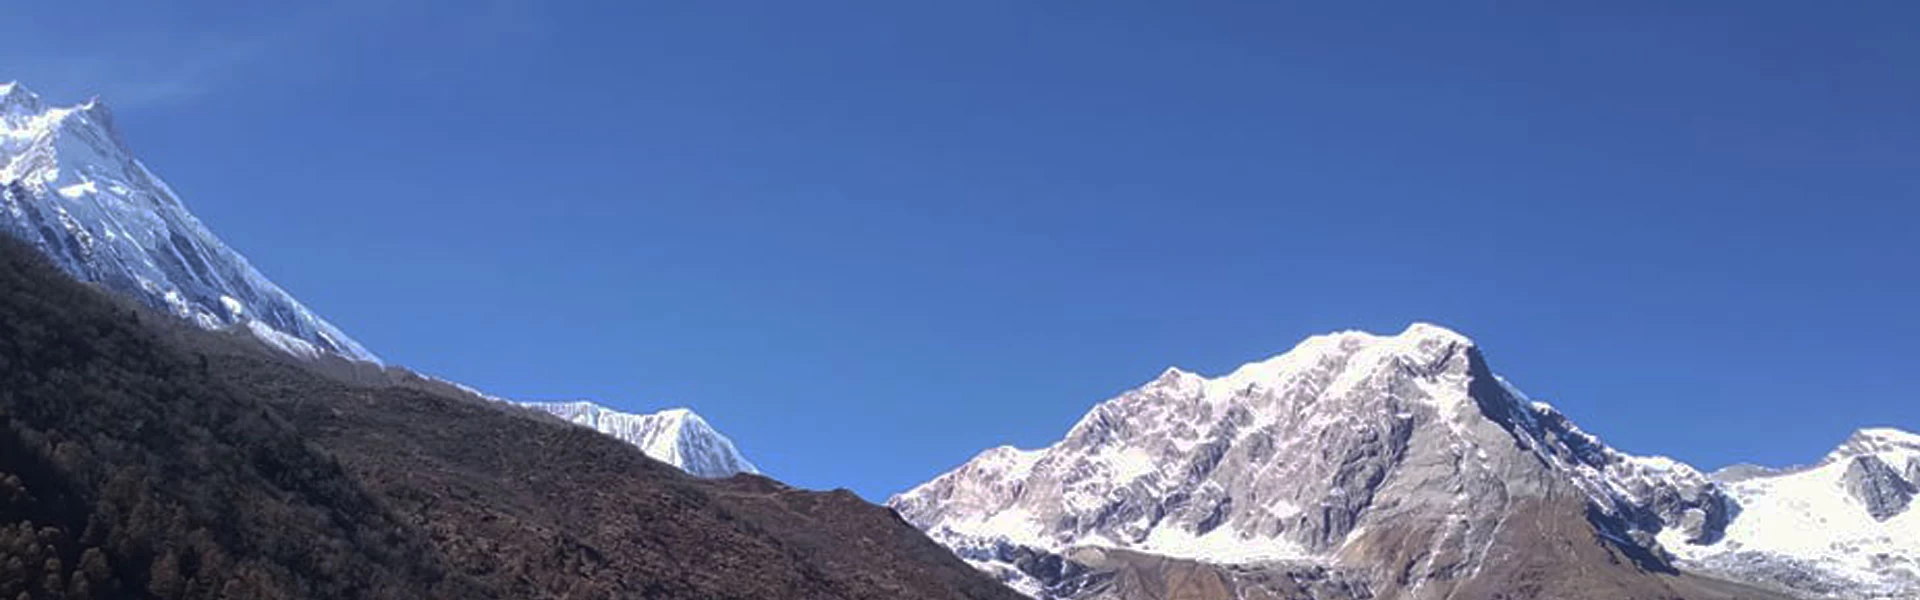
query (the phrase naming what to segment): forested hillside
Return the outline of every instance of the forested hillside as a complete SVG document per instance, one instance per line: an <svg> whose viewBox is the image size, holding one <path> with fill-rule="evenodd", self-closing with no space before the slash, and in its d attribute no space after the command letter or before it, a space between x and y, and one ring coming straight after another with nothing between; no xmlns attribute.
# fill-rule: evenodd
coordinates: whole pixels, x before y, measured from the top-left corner
<svg viewBox="0 0 1920 600"><path fill-rule="evenodd" d="M0 238L0 536L0 598L1018 598L926 539L891 512L847 493L799 491L755 475L711 482L690 477L617 440L537 414L429 385L399 370L371 378L365 370L321 369L217 333L194 331L63 277L27 246Z"/></svg>

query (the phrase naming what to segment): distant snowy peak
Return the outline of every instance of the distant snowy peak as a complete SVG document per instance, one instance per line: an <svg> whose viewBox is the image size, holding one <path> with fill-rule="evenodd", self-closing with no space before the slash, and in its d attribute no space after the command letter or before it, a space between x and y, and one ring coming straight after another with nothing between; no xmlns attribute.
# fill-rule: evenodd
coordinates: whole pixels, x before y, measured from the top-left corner
<svg viewBox="0 0 1920 600"><path fill-rule="evenodd" d="M522 405L598 431L634 445L650 457L672 465L698 477L720 478L742 473L758 474L759 470L739 451L731 440L717 431L702 417L687 408L670 409L651 414L635 414L619 412L590 402L526 403Z"/></svg>
<svg viewBox="0 0 1920 600"><path fill-rule="evenodd" d="M17 83L0 84L0 229L35 246L71 276L126 295L210 329L244 328L266 343L298 356L313 357L326 353L375 363L378 358L274 284L202 225L165 183L138 161L122 139L106 106L95 99L73 107L48 106L36 95Z"/></svg>
<svg viewBox="0 0 1920 600"><path fill-rule="evenodd" d="M1210 378L1172 367L1141 386L1093 406L1058 442L1036 450L996 447L888 502L905 518L982 569L1038 597L1072 597L1031 558L1035 553L1068 556L1074 548L1103 547L1229 565L1300 563L1377 567L1397 556L1446 556L1388 570L1400 592L1376 587L1386 597L1432 597L1504 559L1497 549L1515 503L1547 498L1584 498L1588 513L1575 527L1655 560L1815 596L1866 599L1920 598L1920 435L1886 428L1860 430L1813 467L1777 470L1743 465L1708 476L1679 460L1619 452L1545 402L1534 401L1493 371L1470 338L1434 325L1416 324L1393 336L1350 331L1310 337L1287 352Z"/></svg>
<svg viewBox="0 0 1920 600"><path fill-rule="evenodd" d="M1625 545L1654 548L1662 534L1681 540L1714 539L1730 517L1728 505L1708 477L1669 458L1631 456L1608 447L1547 404L1532 401L1491 372L1471 338L1437 325L1417 323L1392 336L1350 331L1310 337L1288 351L1211 378L1172 367L1142 386L1094 406L1059 441L1043 449L996 448L888 501L902 516L980 567L1030 592L1045 586L1006 563L1010 547L1062 554L1075 548L1105 547L1220 564L1291 562L1362 564L1390 553L1465 552L1450 563L1429 561L1395 577L1450 586L1495 556L1507 509L1516 502L1583 496L1591 503L1598 534ZM1431 539L1400 536L1407 531L1431 531Z"/></svg>

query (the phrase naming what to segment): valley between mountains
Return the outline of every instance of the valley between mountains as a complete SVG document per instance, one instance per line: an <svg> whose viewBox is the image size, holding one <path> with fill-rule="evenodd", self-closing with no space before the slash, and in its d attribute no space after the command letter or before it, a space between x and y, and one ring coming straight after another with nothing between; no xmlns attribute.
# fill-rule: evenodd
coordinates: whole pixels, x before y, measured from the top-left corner
<svg viewBox="0 0 1920 600"><path fill-rule="evenodd" d="M753 453L688 408L630 415L590 402L513 401L389 364L279 288L199 222L172 189L135 157L103 102L53 107L17 83L0 92L0 344L0 598L193 598L1284 599L1920 599L1920 436L1894 428L1865 428L1800 467L1741 466L1708 473L1671 458L1623 453L1500 375L1497 350L1440 325L1416 323L1396 333L1330 332L1215 377L1174 369L1093 407L1055 442L1042 448L995 447L876 506L848 492L792 489L748 460Z"/></svg>

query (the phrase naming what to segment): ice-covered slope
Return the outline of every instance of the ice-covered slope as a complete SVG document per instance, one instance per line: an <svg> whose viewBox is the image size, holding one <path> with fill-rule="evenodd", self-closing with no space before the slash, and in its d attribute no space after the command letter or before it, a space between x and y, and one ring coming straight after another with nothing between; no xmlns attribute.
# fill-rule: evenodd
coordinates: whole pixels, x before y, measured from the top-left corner
<svg viewBox="0 0 1920 600"><path fill-rule="evenodd" d="M1737 501L1740 511L1721 540L1705 545L1671 543L1667 545L1690 566L1821 595L1849 598L1920 599L1920 510L1912 505L1916 482L1920 484L1920 436L1895 429L1862 429L1814 466L1776 471L1749 467L1724 470L1714 475Z"/></svg>
<svg viewBox="0 0 1920 600"><path fill-rule="evenodd" d="M1552 407L1531 401L1493 375L1470 339L1440 327L1420 323L1393 337L1351 332L1313 337L1286 353L1212 379L1171 368L1151 383L1096 406L1057 443L1040 450L991 449L959 468L889 501L905 517L980 566L1035 594L1072 596L1073 590L1048 590L1059 570L1031 554L1066 555L1072 548L1101 547L1222 564L1296 564L1360 570L1366 587L1384 597L1421 598L1480 593L1518 577L1500 570L1541 558L1531 546L1549 538L1578 546L1602 540L1575 568L1597 573L1634 561L1642 569L1665 569L1656 541L1659 536L1706 543L1718 539L1733 509L1717 487L1698 471L1667 458L1626 456L1582 432ZM1662 585L1659 581L1640 582L1626 571L1592 586Z"/></svg>
<svg viewBox="0 0 1920 600"><path fill-rule="evenodd" d="M688 409L676 408L649 414L632 414L615 411L587 401L546 403L521 403L523 405L596 430L639 447L647 455L699 477L719 478L741 473L759 473L758 469L741 454L731 440L714 429L701 417Z"/></svg>
<svg viewBox="0 0 1920 600"><path fill-rule="evenodd" d="M0 83L0 229L33 245L73 277L98 284L211 329L244 327L266 342L294 354L311 357L323 352L377 363L375 356L273 283L204 227L168 186L136 159L118 132L105 105L96 100L70 107L50 106L18 83Z"/></svg>

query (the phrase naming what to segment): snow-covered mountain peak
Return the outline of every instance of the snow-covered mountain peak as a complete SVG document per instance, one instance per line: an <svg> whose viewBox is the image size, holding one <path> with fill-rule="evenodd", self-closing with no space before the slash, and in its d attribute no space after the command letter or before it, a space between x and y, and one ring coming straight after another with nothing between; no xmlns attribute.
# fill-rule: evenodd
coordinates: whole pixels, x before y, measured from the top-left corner
<svg viewBox="0 0 1920 600"><path fill-rule="evenodd" d="M586 401L527 403L522 405L596 430L635 445L651 458L670 464L696 476L712 478L725 477L740 473L759 473L758 469L741 454L730 439L718 432L701 416L687 408L673 408L650 414L634 414L617 411Z"/></svg>
<svg viewBox="0 0 1920 600"><path fill-rule="evenodd" d="M315 357L326 354L378 363L376 356L301 304L215 236L189 211L174 192L135 157L114 125L113 113L97 98L72 107L51 107L23 85L10 83L0 88L0 230L34 245L55 264L77 279L97 284L210 329L245 330L269 345L298 356Z"/></svg>
<svg viewBox="0 0 1920 600"><path fill-rule="evenodd" d="M1234 565L1308 563L1341 567L1425 554L1429 559L1390 570L1390 577L1425 594L1506 559L1497 551L1514 505L1572 500L1586 508L1576 516L1588 539L1604 539L1631 555L1826 596L1881 599L1920 595L1920 436L1892 428L1858 431L1818 466L1786 470L1737 468L1709 477L1688 464L1665 456L1638 456L1615 450L1548 403L1533 400L1496 373L1470 338L1436 325L1416 324L1394 335L1349 331L1313 336L1283 353L1210 378L1176 369L1092 407L1059 441L1039 450L998 447L889 501L902 516L983 569L1043 598L1056 595L1036 556L1066 557L1089 546Z"/></svg>
<svg viewBox="0 0 1920 600"><path fill-rule="evenodd" d="M1894 428L1881 427L1860 429L1853 433L1848 439L1827 455L1823 463L1835 462L1868 455L1885 455L1889 458L1899 459L1902 464L1909 457L1920 458L1920 435Z"/></svg>
<svg viewBox="0 0 1920 600"><path fill-rule="evenodd" d="M19 143L56 135L63 126L72 125L96 128L117 138L106 106L97 96L72 106L48 106L38 94L17 83L9 83L0 87L0 120L4 125L6 139ZM70 118L75 117L94 117L94 122L71 123Z"/></svg>
<svg viewBox="0 0 1920 600"><path fill-rule="evenodd" d="M1175 381L1200 377L1198 374L1182 369L1176 366L1169 366L1162 370L1160 375L1154 381Z"/></svg>
<svg viewBox="0 0 1920 600"><path fill-rule="evenodd" d="M673 423L677 426L683 425L690 421L698 423L699 426L705 426L705 420L690 409L683 407L677 407L664 409L653 414L665 421Z"/></svg>
<svg viewBox="0 0 1920 600"><path fill-rule="evenodd" d="M1092 546L1219 562L1290 560L1323 561L1418 541L1369 538L1422 523L1437 528L1432 547L1473 548L1462 560L1480 561L1499 520L1496 509L1516 497L1586 496L1606 523L1604 534L1644 548L1654 546L1656 533L1673 529L1681 539L1713 538L1728 516L1714 486L1699 472L1669 459L1632 456L1609 449L1545 403L1532 402L1492 373L1470 338L1443 327L1419 322L1392 336L1352 330L1310 337L1287 351L1211 379L1172 368L1146 384L1096 405L1057 442L1040 451L997 448L888 502L910 521L967 556L1010 543L1052 553ZM1438 568L1424 577L1456 577Z"/></svg>
<svg viewBox="0 0 1920 600"><path fill-rule="evenodd" d="M1261 374L1298 368L1302 365L1330 357L1348 357L1364 353L1376 357L1405 356L1433 358L1436 353L1473 347L1473 342L1465 336L1443 327L1426 323L1415 322L1398 334L1385 335L1359 330L1349 330L1308 337L1286 352L1264 360L1243 365L1228 375L1227 379L1255 377Z"/></svg>
<svg viewBox="0 0 1920 600"><path fill-rule="evenodd" d="M678 439L684 439L703 436L708 436L726 440L724 436L720 435L703 417L688 408L676 407L658 411L652 415L661 423L663 434ZM732 446L729 440L726 445Z"/></svg>
<svg viewBox="0 0 1920 600"><path fill-rule="evenodd" d="M1393 337L1403 340L1432 340L1444 343L1457 343L1471 346L1474 342L1467 336L1444 326L1427 322L1413 322L1399 334Z"/></svg>
<svg viewBox="0 0 1920 600"><path fill-rule="evenodd" d="M37 112L40 101L38 95L14 81L0 83L0 111L11 113L16 110Z"/></svg>
<svg viewBox="0 0 1920 600"><path fill-rule="evenodd" d="M1069 441L1079 435L1095 435L1112 426L1116 415L1186 410L1187 405L1198 402L1209 406L1203 418L1219 418L1219 412L1236 406L1255 422L1266 422L1278 417L1277 412L1333 412L1350 409L1334 403L1311 402L1298 405L1257 401L1261 396L1311 393L1331 398L1360 398L1351 391L1381 383L1380 378L1407 371L1436 375L1449 371L1451 377L1439 382L1423 397L1453 414L1467 401L1466 378L1472 341L1465 336L1436 325L1415 322L1399 334L1385 335L1353 330L1309 337L1282 354L1241 366L1220 377L1210 378L1172 366L1144 385L1094 407L1068 434ZM1154 419L1142 419L1142 425L1152 426Z"/></svg>
<svg viewBox="0 0 1920 600"><path fill-rule="evenodd" d="M1413 322L1396 334L1382 334L1361 330L1348 330L1310 337L1299 346L1313 346L1331 342L1340 345L1389 352L1418 352L1428 348L1455 345L1464 347L1475 345L1469 337L1446 327L1426 322Z"/></svg>
<svg viewBox="0 0 1920 600"><path fill-rule="evenodd" d="M1198 374L1175 367L1168 367L1157 377L1143 386L1147 389L1161 390L1167 393L1188 395L1198 393L1207 380Z"/></svg>

